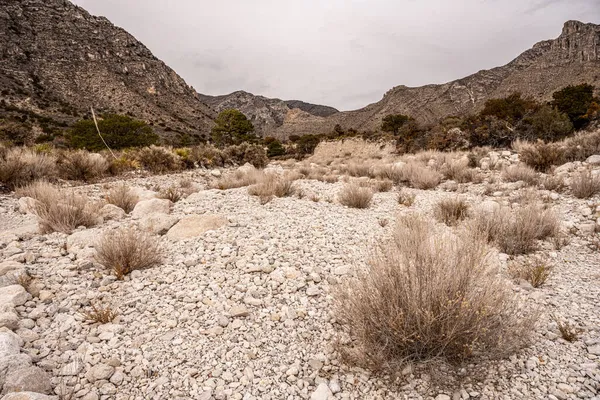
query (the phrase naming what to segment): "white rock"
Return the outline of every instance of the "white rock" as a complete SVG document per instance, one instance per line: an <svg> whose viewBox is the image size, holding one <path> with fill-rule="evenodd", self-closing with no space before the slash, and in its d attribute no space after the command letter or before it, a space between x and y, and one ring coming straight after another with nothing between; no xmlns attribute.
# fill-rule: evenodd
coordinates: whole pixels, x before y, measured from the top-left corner
<svg viewBox="0 0 600 400"><path fill-rule="evenodd" d="M19 212L23 214L34 214L36 206L39 202L36 200L30 197L22 197L18 199L19 208Z"/></svg>
<svg viewBox="0 0 600 400"><path fill-rule="evenodd" d="M121 208L115 205L111 204L106 204L100 209L99 214L106 220L120 220L126 217L126 212Z"/></svg>
<svg viewBox="0 0 600 400"><path fill-rule="evenodd" d="M6 328L0 328L0 359L6 357L13 355L18 355L20 352L20 346L23 342L21 338Z"/></svg>
<svg viewBox="0 0 600 400"><path fill-rule="evenodd" d="M600 165L600 155L591 155L593 156L589 156L586 160L587 163L594 165Z"/></svg>
<svg viewBox="0 0 600 400"><path fill-rule="evenodd" d="M179 221L179 217L173 215L161 213L154 213L149 215L142 218L139 224L140 229L160 235L166 234L169 230L172 227Z"/></svg>
<svg viewBox="0 0 600 400"><path fill-rule="evenodd" d="M171 201L167 199L161 199L155 198L138 202L135 207L131 214L133 218L141 218L148 215L154 213L170 214Z"/></svg>
<svg viewBox="0 0 600 400"><path fill-rule="evenodd" d="M245 317L249 315L249 311L247 307L243 305L239 305L232 307L229 311L229 313L231 317Z"/></svg>
<svg viewBox="0 0 600 400"><path fill-rule="evenodd" d="M57 396L51 396L39 393L31 392L11 392L13 393L8 393L0 400L57 400L60 398Z"/></svg>
<svg viewBox="0 0 600 400"><path fill-rule="evenodd" d="M0 277L5 275L6 273L24 268L24 265L18 262L14 261L4 261L0 263Z"/></svg>
<svg viewBox="0 0 600 400"><path fill-rule="evenodd" d="M17 284L13 285L7 286L0 288L0 304L12 303L13 305L18 306L22 305L32 296L20 285Z"/></svg>
<svg viewBox="0 0 600 400"><path fill-rule="evenodd" d="M19 322L19 318L17 314L13 312L1 312L0 315L0 328L5 327L11 330L15 330L18 328Z"/></svg>
<svg viewBox="0 0 600 400"><path fill-rule="evenodd" d="M326 383L320 383L317 387L315 391L311 394L310 400L329 400L334 398L334 397L332 392Z"/></svg>
<svg viewBox="0 0 600 400"><path fill-rule="evenodd" d="M114 367L102 363L94 365L86 374L86 378L91 382L94 382L98 380L108 380L112 376L115 371Z"/></svg>
<svg viewBox="0 0 600 400"><path fill-rule="evenodd" d="M166 235L169 239L176 240L197 237L210 230L215 230L227 224L227 220L221 216L215 215L199 215L196 214L187 216L182 219L169 230Z"/></svg>

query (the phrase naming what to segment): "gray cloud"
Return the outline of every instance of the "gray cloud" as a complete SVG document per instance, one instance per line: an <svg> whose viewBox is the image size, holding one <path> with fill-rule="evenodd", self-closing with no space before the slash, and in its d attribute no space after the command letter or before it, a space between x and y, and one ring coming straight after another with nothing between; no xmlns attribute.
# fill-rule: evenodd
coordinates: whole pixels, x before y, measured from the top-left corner
<svg viewBox="0 0 600 400"><path fill-rule="evenodd" d="M105 16L134 35L200 92L214 95L243 90L267 96L326 104L342 109L354 109L379 100L387 90L398 85L416 86L431 83L440 83L459 78L480 70L505 64L538 41L558 37L565 21L571 19L600 23L600 8L597 0L430 0L426 2L413 0L234 0L227 2L200 0L72 0L94 14Z"/></svg>

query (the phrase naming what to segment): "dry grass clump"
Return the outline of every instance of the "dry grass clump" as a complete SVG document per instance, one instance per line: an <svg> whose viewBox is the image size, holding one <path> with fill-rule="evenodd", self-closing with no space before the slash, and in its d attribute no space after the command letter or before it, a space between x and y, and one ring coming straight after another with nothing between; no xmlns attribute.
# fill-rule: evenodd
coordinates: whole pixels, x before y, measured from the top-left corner
<svg viewBox="0 0 600 400"><path fill-rule="evenodd" d="M407 207L409 207L413 205L416 197L416 195L403 189L398 193L397 199L398 203Z"/></svg>
<svg viewBox="0 0 600 400"><path fill-rule="evenodd" d="M581 199L585 198L589 198L600 192L600 175L593 176L590 171L586 171L578 174L574 176L571 180L570 188L574 196Z"/></svg>
<svg viewBox="0 0 600 400"><path fill-rule="evenodd" d="M105 197L105 200L110 204L112 204L123 209L126 213L130 213L135 207L139 200L139 198L129 187L124 184L122 184L112 189L111 189Z"/></svg>
<svg viewBox="0 0 600 400"><path fill-rule="evenodd" d="M561 192L563 192L566 186L564 178L562 176L548 175L543 181L543 185L546 190L548 190L560 193Z"/></svg>
<svg viewBox="0 0 600 400"><path fill-rule="evenodd" d="M23 148L13 148L5 151L3 156L0 159L0 183L5 185L10 189L14 189L34 181L44 179L52 179L56 177L56 162L53 156L43 153L39 153Z"/></svg>
<svg viewBox="0 0 600 400"><path fill-rule="evenodd" d="M292 196L295 192L295 187L292 180L286 179L273 174L266 174L256 184L249 187L248 190L248 194L259 197L263 205L274 197L285 197Z"/></svg>
<svg viewBox="0 0 600 400"><path fill-rule="evenodd" d="M539 177L537 173L531 168L523 164L515 164L517 165L512 165L504 169L502 175L504 180L508 182L516 182L520 181L524 182L528 185L537 185L539 181Z"/></svg>
<svg viewBox="0 0 600 400"><path fill-rule="evenodd" d="M353 338L352 347L341 349L347 360L366 367L377 368L386 367L395 368L408 361L423 361L438 359L456 362L475 356L503 356L516 350L527 342L537 316L526 312L515 298L506 282L499 278L488 247L481 239L463 232L459 235L437 234L431 222L414 215L399 219L393 233L393 238L382 242L376 247L368 269L339 287L335 293L336 315L347 333Z"/></svg>
<svg viewBox="0 0 600 400"><path fill-rule="evenodd" d="M435 188L442 181L442 175L439 173L426 167L424 167L414 162L410 162L401 167L400 172L400 180L407 183L412 187L419 189L426 190Z"/></svg>
<svg viewBox="0 0 600 400"><path fill-rule="evenodd" d="M81 181L87 182L103 175L108 171L110 164L103 156L97 153L93 153L83 150L77 150L75 151L65 151L60 153L57 162L59 173L63 179Z"/></svg>
<svg viewBox="0 0 600 400"><path fill-rule="evenodd" d="M183 191L180 189L176 187L172 186L168 187L168 188L160 190L156 197L159 198L163 199L167 199L174 203L180 200L184 195Z"/></svg>
<svg viewBox="0 0 600 400"><path fill-rule="evenodd" d="M251 170L237 170L220 178L212 187L222 190L232 189L249 186L255 184L260 180L264 179L265 173L260 170L253 169Z"/></svg>
<svg viewBox="0 0 600 400"><path fill-rule="evenodd" d="M452 160L445 164L441 167L441 171L445 178L454 181L458 183L470 183L468 182L480 183L482 180L481 176L474 170L469 167L469 159L465 157L456 160Z"/></svg>
<svg viewBox="0 0 600 400"><path fill-rule="evenodd" d="M339 202L343 205L348 207L361 209L365 209L369 207L372 201L373 193L371 189L367 187L361 187L354 184L349 184L351 185L346 185L338 195Z"/></svg>
<svg viewBox="0 0 600 400"><path fill-rule="evenodd" d="M373 166L371 173L372 177L379 179L385 179L390 180L395 183L400 182L402 175L400 170L401 168L393 164L377 164Z"/></svg>
<svg viewBox="0 0 600 400"><path fill-rule="evenodd" d="M371 185L374 190L378 192L387 192L391 190L393 186L393 182L391 180L385 179L383 180L374 180Z"/></svg>
<svg viewBox="0 0 600 400"><path fill-rule="evenodd" d="M72 191L68 190L60 190L46 182L36 182L20 190L20 195L31 197L36 200L33 211L38 216L40 229L44 233L59 232L70 233L76 228L80 226L91 227L98 223L98 215L99 205L90 201L86 196L79 195Z"/></svg>
<svg viewBox="0 0 600 400"><path fill-rule="evenodd" d="M161 252L158 242L155 238L144 233L138 232L130 228L126 228L115 231L107 232L102 238L96 247L96 260L101 264L112 271L118 279L122 279L133 270L148 268L158 264L162 261Z"/></svg>
<svg viewBox="0 0 600 400"><path fill-rule="evenodd" d="M547 280L550 276L553 270L553 267L543 260L536 257L535 259L515 262L509 265L509 273L513 278L526 280L535 288L541 287Z"/></svg>
<svg viewBox="0 0 600 400"><path fill-rule="evenodd" d="M539 142L535 144L521 141L517 141L512 145L519 154L519 160L538 171L547 172L552 166L564 163L564 152L559 143L547 143Z"/></svg>
<svg viewBox="0 0 600 400"><path fill-rule="evenodd" d="M152 146L139 149L136 153L136 158L143 168L154 173L163 173L171 171L176 171L182 169L183 167L181 159L167 148L152 145Z"/></svg>
<svg viewBox="0 0 600 400"><path fill-rule="evenodd" d="M480 211L476 213L470 222L471 230L478 232L490 242L496 244L502 252L512 255L531 253L537 249L537 241L555 237L560 234L560 224L555 214L552 210L545 209L535 204L520 207L516 210L505 208L492 212Z"/></svg>
<svg viewBox="0 0 600 400"><path fill-rule="evenodd" d="M346 171L350 176L355 177L363 177L370 176L371 164L365 163L351 163L346 167Z"/></svg>
<svg viewBox="0 0 600 400"><path fill-rule="evenodd" d="M117 310L109 305L104 305L100 303L95 302L91 302L89 308L81 313L85 320L97 323L103 324L110 323L119 315Z"/></svg>
<svg viewBox="0 0 600 400"><path fill-rule="evenodd" d="M446 198L448 199L443 199L437 203L434 210L434 214L437 220L444 223L449 226L453 226L457 224L468 216L469 206L465 200L461 198Z"/></svg>
<svg viewBox="0 0 600 400"><path fill-rule="evenodd" d="M564 321L553 315L552 318L556 323L559 331L563 339L569 342L575 342L578 338L580 334L584 332L584 330L573 325L568 321Z"/></svg>

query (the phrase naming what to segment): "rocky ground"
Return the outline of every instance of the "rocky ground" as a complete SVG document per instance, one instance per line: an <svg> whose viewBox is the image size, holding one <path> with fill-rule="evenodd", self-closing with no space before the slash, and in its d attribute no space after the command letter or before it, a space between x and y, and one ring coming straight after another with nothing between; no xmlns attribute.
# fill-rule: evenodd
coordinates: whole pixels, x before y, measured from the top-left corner
<svg viewBox="0 0 600 400"><path fill-rule="evenodd" d="M418 211L431 216L435 201L460 193L475 208L485 201L511 204L523 190L523 183L502 183L500 173L483 164L484 182L477 184L444 182L434 190L403 189L417 194L415 203L409 207L397 204L398 188L375 194L371 207L363 210L341 206L335 197L345 184L303 179L295 182L305 195L274 199L263 205L244 188L226 190L208 189L222 171L197 170L180 174L133 178L126 181L144 199L130 215L114 212L98 227L78 230L70 235L59 233L39 235L34 215L19 213L26 210L14 195L0 196L0 308L0 387L5 393L19 389L64 398L93 399L440 399L600 399L600 257L597 245L600 196L581 201L570 194L537 190L534 194L556 210L571 241L558 251L549 243L541 244L540 251L556 266L547 283L536 290L526 282L515 283L514 291L543 312L531 346L505 360L467 365L455 372L441 371L433 375L451 376L453 380L433 378L430 370L409 365L392 378L342 364L335 350L336 315L332 310L331 292L336 283L364 267L376 238L389 233L398 214ZM158 233L164 253L162 266L136 271L120 282L93 260L94 245L102 234L129 224ZM174 204L154 198L153 187L175 185L182 179L192 180L196 192ZM87 322L82 314L92 304L111 304L120 314L112 323L102 324ZM552 314L582 330L574 343L563 340ZM101 182L77 188L98 200L107 190ZM35 278L26 291L13 277L24 269ZM577 169L600 167L581 162L558 168L567 178ZM30 394L8 394L2 399L45 399L53 397ZM490 161L515 162L514 154L493 154ZM498 254L498 259L505 264L509 256ZM320 201L311 201L311 194L318 194ZM496 179L494 190L485 190Z"/></svg>

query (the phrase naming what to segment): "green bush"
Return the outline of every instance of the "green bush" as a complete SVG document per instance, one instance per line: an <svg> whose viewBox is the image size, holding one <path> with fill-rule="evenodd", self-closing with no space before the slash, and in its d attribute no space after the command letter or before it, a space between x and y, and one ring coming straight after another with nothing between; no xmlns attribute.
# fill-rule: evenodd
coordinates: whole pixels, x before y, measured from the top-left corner
<svg viewBox="0 0 600 400"><path fill-rule="evenodd" d="M567 115L576 129L584 128L590 121L588 113L594 102L598 103L600 100L594 97L594 86L587 84L580 84L582 85L568 86L554 93L552 103L558 110Z"/></svg>
<svg viewBox="0 0 600 400"><path fill-rule="evenodd" d="M267 146L267 156L271 158L272 157L276 157L284 155L286 151L284 147L280 141L276 139L271 137L267 137L264 141Z"/></svg>
<svg viewBox="0 0 600 400"><path fill-rule="evenodd" d="M221 111L215 120L215 125L212 129L212 138L215 144L220 147L228 145L237 144L244 142L253 142L258 139L254 133L254 127L244 114L235 109L227 109L222 111Z"/></svg>
<svg viewBox="0 0 600 400"><path fill-rule="evenodd" d="M309 135L304 135L299 137L295 142L296 146L296 153L301 157L308 155L313 153L315 149L322 139L320 135L307 134Z"/></svg>
<svg viewBox="0 0 600 400"><path fill-rule="evenodd" d="M548 105L541 105L532 113L524 117L516 127L519 138L530 140L540 139L546 141L552 141L559 140L570 134L573 130L573 125L568 116L557 109Z"/></svg>
<svg viewBox="0 0 600 400"><path fill-rule="evenodd" d="M491 116L514 123L520 120L529 112L535 108L536 102L532 100L522 98L520 93L516 92L504 98L491 99L487 100L480 114L482 116Z"/></svg>
<svg viewBox="0 0 600 400"><path fill-rule="evenodd" d="M266 151L263 146L244 142L238 145L230 146L224 149L225 159L239 165L242 165L246 163L250 163L257 168L264 168L269 162Z"/></svg>
<svg viewBox="0 0 600 400"><path fill-rule="evenodd" d="M399 135L398 134L403 125L407 123L410 119L410 117L406 115L400 114L391 114L383 117L381 129L386 132L391 132L395 135Z"/></svg>
<svg viewBox="0 0 600 400"><path fill-rule="evenodd" d="M159 138L149 125L142 121L136 120L128 116L111 114L107 114L98 120L98 126L103 138L111 149L115 150L132 147L144 147L159 143ZM91 120L81 120L73 125L67 137L69 144L73 147L86 149L90 151L97 151L104 150L106 147L97 132L94 122Z"/></svg>
<svg viewBox="0 0 600 400"><path fill-rule="evenodd" d="M178 156L170 151L171 150L161 147L155 146L151 146L137 150L136 158L143 168L154 173L162 173L179 170L183 168L183 164Z"/></svg>

